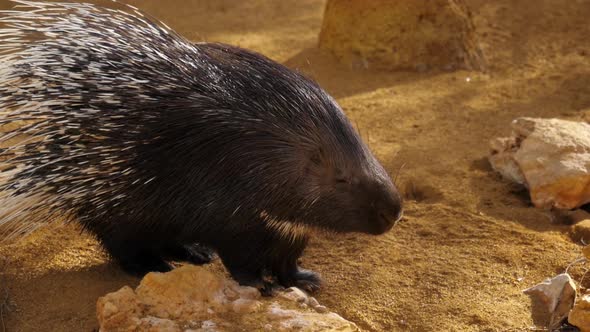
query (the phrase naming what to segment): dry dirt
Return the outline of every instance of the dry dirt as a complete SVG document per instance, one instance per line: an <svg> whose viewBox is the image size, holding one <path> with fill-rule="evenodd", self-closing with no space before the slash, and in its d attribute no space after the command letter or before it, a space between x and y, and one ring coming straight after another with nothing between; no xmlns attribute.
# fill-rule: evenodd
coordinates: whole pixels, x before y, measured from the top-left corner
<svg viewBox="0 0 590 332"><path fill-rule="evenodd" d="M580 247L567 238L567 226L553 220L550 214L531 207L527 194L492 173L486 159L489 138L507 134L510 121L517 116L550 117L590 121L590 23L590 1L584 0L468 0L489 65L489 72L415 73L356 70L337 64L331 56L316 49L324 2L316 0L199 0L135 0L130 2L154 15L191 40L222 41L253 49L309 74L336 97L385 166L407 194L405 219L390 233L379 237L356 235L315 239L302 260L305 266L321 272L327 283L317 299L368 331L517 331L530 329L529 301L521 290L564 270L579 254ZM18 244L0 247L0 255L4 263L0 286L8 293L8 305L0 305L6 331L91 331L96 328L95 305L97 297L126 285L136 286L139 280L125 275L105 258L95 241L69 226L42 230ZM8 8L7 0L0 0L0 8ZM218 262L210 268L221 269Z"/></svg>

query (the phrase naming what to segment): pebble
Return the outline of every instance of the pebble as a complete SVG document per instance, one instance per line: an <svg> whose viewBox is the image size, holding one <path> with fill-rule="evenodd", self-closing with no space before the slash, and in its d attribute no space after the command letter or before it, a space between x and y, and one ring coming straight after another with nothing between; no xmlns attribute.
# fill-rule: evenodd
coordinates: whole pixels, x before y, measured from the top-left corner
<svg viewBox="0 0 590 332"><path fill-rule="evenodd" d="M308 301L308 305L313 308L314 308L320 305L318 301L313 297L309 297Z"/></svg>
<svg viewBox="0 0 590 332"><path fill-rule="evenodd" d="M244 314L255 312L261 305L259 301L247 299L239 299L232 302L232 309L235 313L239 313Z"/></svg>
<svg viewBox="0 0 590 332"><path fill-rule="evenodd" d="M308 297L306 293L300 289L295 287L291 287L280 293L280 296L284 298L295 302L302 303L307 303L308 301Z"/></svg>
<svg viewBox="0 0 590 332"><path fill-rule="evenodd" d="M327 307L326 307L322 305L319 305L313 308L317 311L315 312L322 313L327 313L328 311Z"/></svg>

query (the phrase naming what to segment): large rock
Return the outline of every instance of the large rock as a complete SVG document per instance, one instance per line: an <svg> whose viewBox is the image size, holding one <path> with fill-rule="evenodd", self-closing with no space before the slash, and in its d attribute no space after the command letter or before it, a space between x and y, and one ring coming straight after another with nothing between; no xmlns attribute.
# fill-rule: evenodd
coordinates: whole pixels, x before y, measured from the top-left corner
<svg viewBox="0 0 590 332"><path fill-rule="evenodd" d="M526 185L530 192L531 199L535 206L544 208L573 209L590 202L590 125L586 123L554 119L518 118L512 122L512 137L498 138L491 142L491 155L489 159L493 168L507 178L513 181Z"/></svg>
<svg viewBox="0 0 590 332"><path fill-rule="evenodd" d="M328 0L325 10L319 41L320 48L329 50L343 62L354 67L376 68L380 69L425 70L432 68L439 68L449 70L460 68L473 69L483 69L484 59L477 42L470 12L462 0Z"/></svg>
<svg viewBox="0 0 590 332"><path fill-rule="evenodd" d="M262 298L256 288L239 286L235 281L220 277L202 267L187 265L166 273L148 273L135 291L126 286L117 291L100 298L97 303L97 314L101 332L118 331L165 331L169 332L192 331L325 331L359 331L355 324L347 321L337 314L329 312L314 299L299 289L291 288L273 298Z"/></svg>

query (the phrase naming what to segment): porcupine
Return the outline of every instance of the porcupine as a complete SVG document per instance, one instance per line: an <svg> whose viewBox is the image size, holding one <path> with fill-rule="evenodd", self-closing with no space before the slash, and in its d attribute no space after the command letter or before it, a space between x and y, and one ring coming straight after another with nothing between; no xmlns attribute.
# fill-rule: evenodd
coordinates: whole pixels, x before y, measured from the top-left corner
<svg viewBox="0 0 590 332"><path fill-rule="evenodd" d="M203 264L214 250L233 277L242 284L258 286L263 292L278 286L298 286L314 292L321 284L320 276L297 265L313 229L381 234L389 230L402 214L402 200L389 176L355 130L337 103L316 82L256 52L220 43L192 43L131 5L119 10L86 3L59 3L16 0L18 10L0 12L0 105L3 132L0 157L3 162L0 224L14 235L29 231L57 216L76 221L97 238L110 256L129 272L169 271L171 259Z"/></svg>

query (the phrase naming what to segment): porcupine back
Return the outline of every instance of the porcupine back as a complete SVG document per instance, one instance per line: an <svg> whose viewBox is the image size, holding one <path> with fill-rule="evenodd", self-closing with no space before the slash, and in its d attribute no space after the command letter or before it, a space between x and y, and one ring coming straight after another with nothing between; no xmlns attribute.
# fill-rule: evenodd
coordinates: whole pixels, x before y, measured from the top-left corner
<svg viewBox="0 0 590 332"><path fill-rule="evenodd" d="M0 16L0 160L2 166L0 177L0 238L9 239L28 232L58 216L70 219L85 212L96 218L117 213L131 213L123 209L116 211L105 209L121 204L135 191L143 190L142 186L154 180L154 173L141 171L146 168L136 157L139 150L158 137L157 133L146 134L148 128L156 128L162 101L167 101L166 107L173 108L176 100L198 104L202 99L198 87L207 88L207 83L195 73L202 60L196 47L163 25L157 25L133 7L122 10L97 7L89 4L42 2L15 0L17 4L30 10L1 11Z"/></svg>

